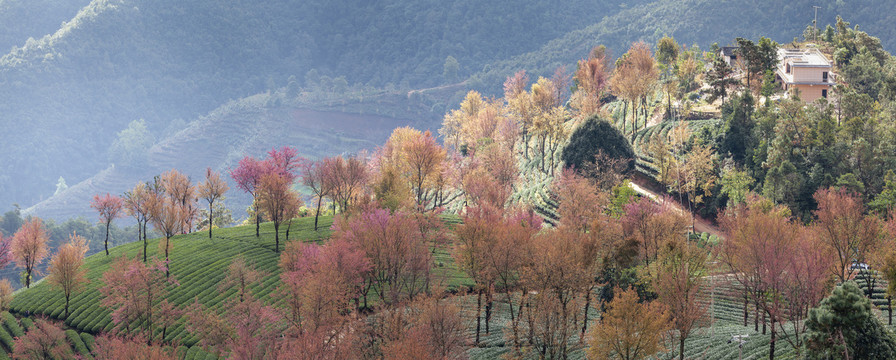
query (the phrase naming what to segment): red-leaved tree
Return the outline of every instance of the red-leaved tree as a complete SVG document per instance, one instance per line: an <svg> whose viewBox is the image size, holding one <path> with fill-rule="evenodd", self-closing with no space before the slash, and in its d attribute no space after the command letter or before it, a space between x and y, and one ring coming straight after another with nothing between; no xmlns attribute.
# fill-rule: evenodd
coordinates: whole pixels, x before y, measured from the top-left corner
<svg viewBox="0 0 896 360"><path fill-rule="evenodd" d="M123 204L122 198L107 193L105 196L95 195L91 203L91 207L97 210L99 214L101 223L105 224L106 230L104 243L106 255L109 256L108 244L109 232L111 224L114 219L122 216Z"/></svg>

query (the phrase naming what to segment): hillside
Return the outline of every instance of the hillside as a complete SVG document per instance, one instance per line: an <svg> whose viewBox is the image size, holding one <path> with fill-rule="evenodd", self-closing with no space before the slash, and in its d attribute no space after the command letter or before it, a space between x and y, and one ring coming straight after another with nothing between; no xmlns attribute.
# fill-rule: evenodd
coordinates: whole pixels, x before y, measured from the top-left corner
<svg viewBox="0 0 896 360"><path fill-rule="evenodd" d="M133 120L145 119L152 134L163 138L169 125L198 117L229 101L288 85L312 89L332 87L336 78L348 86L410 89L456 82L493 61L536 49L540 44L589 23L579 15L592 4L584 0L571 1L564 8L536 2L515 8L514 17L502 14L510 2L461 1L447 8L440 2L287 1L273 0L246 2L195 1L95 0L58 28L26 44L24 39L0 60L0 94L5 100L0 106L0 133L19 135L0 144L0 152L5 154L0 163L0 204L20 203L24 208L48 197L60 175L75 184L107 167L106 152L117 133ZM458 71L445 82L443 65L449 55L459 60ZM612 12L615 1L596 8Z"/></svg>
<svg viewBox="0 0 896 360"><path fill-rule="evenodd" d="M230 103L193 122L186 128L158 143L149 150L145 164L135 168L112 165L61 193L26 209L24 213L61 220L79 216L94 219L95 211L89 207L93 195L100 193L120 194L130 189L139 181L149 181L154 176L175 168L197 180L204 176L206 166L225 174L243 156L262 156L275 145L296 147L303 157L314 159L341 153L352 153L367 149L372 150L384 142L395 127L427 125L413 121L380 116L307 110L286 105L268 106L268 95L258 95ZM237 190L229 176L224 176L230 184L227 203L237 219L245 216L243 211L252 199Z"/></svg>
<svg viewBox="0 0 896 360"><path fill-rule="evenodd" d="M61 23L71 20L81 8L90 3L90 0L1 0L0 5L0 49L7 51L13 47L25 45L29 40L34 41L55 32L59 28Z"/></svg>
<svg viewBox="0 0 896 360"><path fill-rule="evenodd" d="M0 15L16 20L0 22L15 30L3 33L15 47L0 60L0 96L7 100L0 104L0 132L18 134L0 143L0 204L30 206L49 197L60 175L73 185L107 168L108 150L118 132L133 120L145 119L150 132L161 141L187 123L229 101L284 87L309 91L342 92L344 88L410 91L466 81L467 86L498 95L504 77L522 68L536 75L550 75L558 65L569 69L595 45L606 44L614 54L622 54L632 41L644 40L652 44L663 34L674 35L682 44L697 44L705 49L713 42L724 44L739 35L754 38L764 35L784 43L799 35L811 21L812 2L802 0L779 5L768 1L754 4L700 0L611 1L571 0L559 5L540 2L454 2L448 7L437 1L338 2L269 0L246 3L209 1L179 2L128 0L63 1L50 4L9 0L2 3ZM819 10L819 25L832 24L836 13L884 39L885 48L894 49L891 14L873 10L886 7L886 1L868 0L859 5L831 2ZM427 119L439 120L447 108L458 103L463 91L432 94ZM375 107L359 106L358 113L377 113ZM458 60L455 68L444 66L449 56Z"/></svg>
<svg viewBox="0 0 896 360"><path fill-rule="evenodd" d="M813 1L803 0L782 2L770 1L751 2L702 0L658 0L629 6L614 14L608 13L595 23L552 40L537 50L493 63L473 76L493 93L499 93L504 79L521 68L548 78L558 66L565 66L571 72L574 62L584 57L591 48L600 45L608 46L615 58L627 51L632 42L642 40L652 45L663 35L673 36L678 43L689 46L696 45L707 51L713 42L725 47L737 37L757 39L761 36L770 38L780 43L787 43L796 37L801 37L806 27L812 24L814 14L812 5L823 5ZM818 10L818 25L821 32L827 24L834 25L838 14L847 21L860 25L860 29L881 38L884 48L891 52L896 50L896 30L892 27L893 15L877 10L893 6L889 2L881 0L867 0L859 3L828 2Z"/></svg>

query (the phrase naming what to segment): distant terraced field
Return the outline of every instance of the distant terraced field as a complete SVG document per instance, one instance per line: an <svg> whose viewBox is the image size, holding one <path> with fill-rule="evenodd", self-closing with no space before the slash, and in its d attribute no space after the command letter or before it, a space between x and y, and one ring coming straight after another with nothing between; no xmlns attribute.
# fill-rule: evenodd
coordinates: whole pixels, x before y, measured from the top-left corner
<svg viewBox="0 0 896 360"><path fill-rule="evenodd" d="M401 126L416 125L415 121L372 115L364 115L336 112L324 112L284 106L278 107L265 107L265 95L258 95L225 105L150 149L146 166L137 169L112 166L56 195L25 210L26 214L63 221L76 216L95 217L95 212L88 206L93 195L99 193L121 194L133 187L136 182L151 180L153 176L174 168L190 176L194 182L202 178L206 167L225 173L245 155L262 156L273 147L291 146L296 148L301 156L312 159L367 150L371 151L382 145L394 129ZM250 201L248 196L239 192L231 182L226 204L234 213L235 218L245 217L243 211Z"/></svg>

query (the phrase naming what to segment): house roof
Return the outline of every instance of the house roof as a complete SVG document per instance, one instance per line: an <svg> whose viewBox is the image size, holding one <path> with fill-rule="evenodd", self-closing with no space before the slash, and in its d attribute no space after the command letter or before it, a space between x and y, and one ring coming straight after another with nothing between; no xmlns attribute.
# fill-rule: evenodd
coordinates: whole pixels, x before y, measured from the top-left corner
<svg viewBox="0 0 896 360"><path fill-rule="evenodd" d="M727 46L721 48L721 54L724 56L730 56L734 55L738 47L734 46Z"/></svg>
<svg viewBox="0 0 896 360"><path fill-rule="evenodd" d="M782 48L778 50L778 59L781 64L788 63L794 67L817 67L830 68L831 64L819 50L815 49L788 49Z"/></svg>

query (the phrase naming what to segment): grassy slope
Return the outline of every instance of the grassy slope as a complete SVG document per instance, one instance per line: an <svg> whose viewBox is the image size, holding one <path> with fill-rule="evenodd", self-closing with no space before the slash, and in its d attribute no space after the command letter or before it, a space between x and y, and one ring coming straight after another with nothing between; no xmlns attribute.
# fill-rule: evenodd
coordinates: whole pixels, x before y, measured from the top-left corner
<svg viewBox="0 0 896 360"><path fill-rule="evenodd" d="M257 268L267 273L263 281L253 287L254 293L270 303L277 303L276 297L270 296L279 283L278 254L274 252L273 223L264 223L261 227L261 237L256 239L254 226L244 226L214 230L213 239L209 240L206 231L174 237L171 258L171 275L180 284L171 288L168 299L182 308L197 299L206 306L219 306L228 298L234 295L234 291L222 293L217 290L217 283L223 279L227 267L235 256L242 254ZM135 242L110 249L110 257L101 253L88 257L85 263L88 270L89 283L85 289L71 300L70 315L63 319L64 297L44 281L16 294L10 310L18 315L42 315L63 321L74 330L95 334L111 330L113 325L109 310L100 305L101 295L98 289L102 286L102 275L118 256L138 257L142 250L142 242ZM455 268L453 260L444 249L438 249L435 255L437 281L441 280L450 290L470 285L470 280ZM321 241L329 236L333 217L321 217L319 231L313 231L313 218L295 219L290 234L292 241ZM169 331L166 339L180 342L186 345L193 345L196 340L187 333L183 325L179 324ZM159 239L149 240L148 253L152 256L157 255ZM285 231L284 226L281 230L281 240Z"/></svg>

